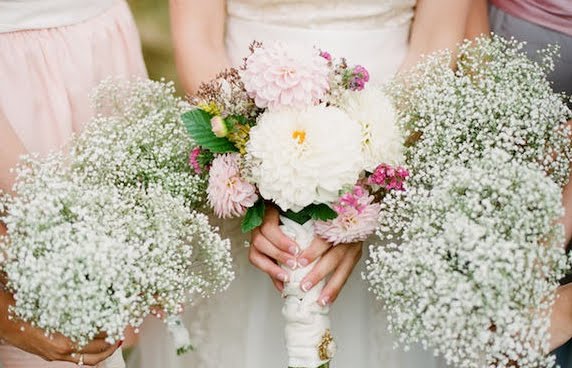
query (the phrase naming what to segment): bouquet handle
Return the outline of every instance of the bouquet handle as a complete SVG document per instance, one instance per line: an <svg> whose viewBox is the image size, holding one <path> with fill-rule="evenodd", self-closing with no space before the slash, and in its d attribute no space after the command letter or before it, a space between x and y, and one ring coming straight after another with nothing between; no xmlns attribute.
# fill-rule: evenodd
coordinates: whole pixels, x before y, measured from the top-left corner
<svg viewBox="0 0 572 368"><path fill-rule="evenodd" d="M325 285L324 279L307 292L301 291L300 282L310 272L317 260L310 265L292 270L282 265L282 268L290 273L289 281L285 285L283 295L285 299L282 313L286 321L285 332L286 347L288 353L289 367L304 368L310 368L327 367L335 352L335 344L330 332L330 325L329 308L318 305L318 299ZM282 224L281 228L283 232L297 242L302 250L308 248L314 238L314 221L309 221L302 225L282 216L281 218Z"/></svg>
<svg viewBox="0 0 572 368"><path fill-rule="evenodd" d="M96 368L126 368L126 366L125 362L123 358L122 349L118 348L111 356L102 362L97 365Z"/></svg>

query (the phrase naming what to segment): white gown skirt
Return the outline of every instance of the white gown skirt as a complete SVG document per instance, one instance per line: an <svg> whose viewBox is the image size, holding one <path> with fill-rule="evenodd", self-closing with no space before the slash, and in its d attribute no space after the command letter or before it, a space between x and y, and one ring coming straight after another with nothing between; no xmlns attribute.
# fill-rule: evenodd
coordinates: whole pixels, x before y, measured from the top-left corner
<svg viewBox="0 0 572 368"><path fill-rule="evenodd" d="M185 317L196 350L181 357L176 357L172 343L160 322L148 320L142 329L140 345L128 367L159 368L286 368L287 362L283 332L284 323L281 313L283 301L268 277L248 263L248 249L243 246L248 237L241 234L237 221L228 221L221 226L234 243L237 277L227 292L188 308ZM395 339L387 332L387 322L379 301L375 301L361 277L364 267L365 255L331 309L332 331L339 346L331 367L350 368L439 368L446 365L429 353L415 346L407 352L394 348ZM346 57L349 64L359 64L368 68L373 81L380 83L388 80L395 74L406 53L409 30L408 26L384 29L327 31L291 28L249 22L230 18L227 23L227 48L232 62L238 66L249 53L248 47L254 40L265 42L276 40L317 47L330 53L335 57Z"/></svg>

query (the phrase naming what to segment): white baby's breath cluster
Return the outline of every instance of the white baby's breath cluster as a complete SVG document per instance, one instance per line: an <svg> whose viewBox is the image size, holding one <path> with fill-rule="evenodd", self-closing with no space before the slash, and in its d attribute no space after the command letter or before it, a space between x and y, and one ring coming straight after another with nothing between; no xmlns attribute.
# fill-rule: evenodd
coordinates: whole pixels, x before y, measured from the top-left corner
<svg viewBox="0 0 572 368"><path fill-rule="evenodd" d="M446 52L430 56L410 73L397 80L389 90L396 103L400 114L400 125L409 137L409 145L405 152L409 167L414 174L411 179L429 184L435 175L439 175L443 169L457 163L465 164L481 156L488 148L498 148L507 152L518 162L534 162L558 184L563 185L567 180L572 150L566 121L572 117L563 95L554 93L546 76L552 69L556 50L552 48L545 50L542 64L531 61L522 51L523 44L493 36L492 39L481 38L472 43L467 41L460 48L455 71L450 66L451 54Z"/></svg>
<svg viewBox="0 0 572 368"><path fill-rule="evenodd" d="M0 239L0 248L5 254L5 261L0 265L8 280L8 287L15 295L16 304L11 310L12 316L27 321L49 333L60 332L82 346L101 331L107 332L109 342L123 339L124 328L129 325L137 327L152 310L160 310L167 316L175 316L181 312L184 304L193 301L196 296L207 296L226 288L233 277L229 241L221 239L216 228L210 226L206 216L195 211L193 207L202 204L203 180L192 174L185 161L194 145L179 128L179 110L184 104L172 95L172 85L148 81L129 82L107 81L96 95L107 96L107 103L100 99L100 107L107 107L107 117L100 117L90 122L86 133L73 142L69 155L54 155L45 159L29 158L19 168L13 196L4 195L0 202L0 220L6 224L10 236Z"/></svg>
<svg viewBox="0 0 572 368"><path fill-rule="evenodd" d="M565 122L571 115L562 95L553 93L545 77L551 66L550 51L543 65L530 61L522 53L520 44L494 37L462 45L455 71L449 68L450 58L446 53L430 57L411 75L402 79L401 90L395 84L390 91L397 102L400 122L408 137L405 152L405 165L411 174L406 192L391 192L383 199L378 234L388 245L373 246L366 276L375 294L385 302L391 328L405 345L418 341L442 355L454 366L472 368L487 366L551 367L554 359L547 356L549 314L558 280L569 265L562 248L563 230L556 220L563 215L560 187L567 181L571 150L569 132Z"/></svg>
<svg viewBox="0 0 572 368"><path fill-rule="evenodd" d="M101 114L87 125L84 131L72 148L73 165L84 173L87 179L94 184L103 183L111 183L118 186L146 186L154 182L175 195L181 195L189 206L198 206L204 203L205 180L194 173L189 164L189 155L194 145L181 120L181 114L189 109L189 104L176 96L173 83L145 80L132 81L107 79L96 90L93 97L96 109Z"/></svg>
<svg viewBox="0 0 572 368"><path fill-rule="evenodd" d="M436 185L434 190L414 197L415 216L403 237L403 243L374 249L368 268L368 278L376 295L384 301L389 312L390 327L404 344L419 342L443 355L455 367L509 367L511 361L516 361L520 367L550 367L552 358L546 356L548 340L549 314L558 280L568 265L561 244L563 233L562 226L553 220L563 215L560 203L560 188L538 170L520 165L502 151L494 151L487 158L475 161L470 167L455 166Z"/></svg>

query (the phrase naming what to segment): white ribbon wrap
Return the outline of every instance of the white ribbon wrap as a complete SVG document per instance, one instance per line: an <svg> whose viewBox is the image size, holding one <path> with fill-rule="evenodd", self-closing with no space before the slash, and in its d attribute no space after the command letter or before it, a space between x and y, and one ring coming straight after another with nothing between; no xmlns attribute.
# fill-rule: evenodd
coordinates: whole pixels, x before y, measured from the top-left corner
<svg viewBox="0 0 572 368"><path fill-rule="evenodd" d="M122 349L118 348L111 356L104 361L100 363L95 367L97 368L126 368L126 366L122 353Z"/></svg>
<svg viewBox="0 0 572 368"><path fill-rule="evenodd" d="M325 285L324 279L305 294L300 287L300 282L307 275L317 261L305 267L292 270L282 265L283 269L289 272L289 282L285 283L283 294L285 301L282 312L286 321L285 334L289 363L289 367L316 368L330 361L320 359L319 348L325 334L330 328L329 307L323 307L318 304L318 299ZM308 248L314 238L314 221L308 221L303 226L285 217L281 217L282 224L281 228L283 232L297 242L301 250ZM328 351L332 352L335 346L330 346Z"/></svg>

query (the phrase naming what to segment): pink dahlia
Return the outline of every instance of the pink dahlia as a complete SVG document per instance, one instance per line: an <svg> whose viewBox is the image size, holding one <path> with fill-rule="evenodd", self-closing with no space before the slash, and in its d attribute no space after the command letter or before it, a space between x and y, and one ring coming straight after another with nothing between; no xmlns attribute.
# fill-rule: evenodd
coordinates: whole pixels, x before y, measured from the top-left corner
<svg viewBox="0 0 572 368"><path fill-rule="evenodd" d="M240 74L248 95L255 100L256 105L261 108L268 108L272 109L284 106L301 107L317 104L325 95L329 88L329 71L328 61L315 49L299 49L292 47L287 47L280 43L275 43L267 47L258 48L247 58L245 70Z"/></svg>
<svg viewBox="0 0 572 368"><path fill-rule="evenodd" d="M378 223L378 219L381 208L379 203L373 203L374 199L362 186L355 186L353 190L345 194L334 204L333 208L338 215L335 219L327 221L318 221L315 225L315 233L335 245L342 243L351 243L365 240L370 235L374 232Z"/></svg>
<svg viewBox="0 0 572 368"><path fill-rule="evenodd" d="M245 214L247 208L252 207L257 200L258 196L254 185L244 180L240 175L239 160L241 156L237 153L221 155L215 158L210 169L210 173L207 191L209 204L212 206L216 215L221 218L238 217Z"/></svg>

